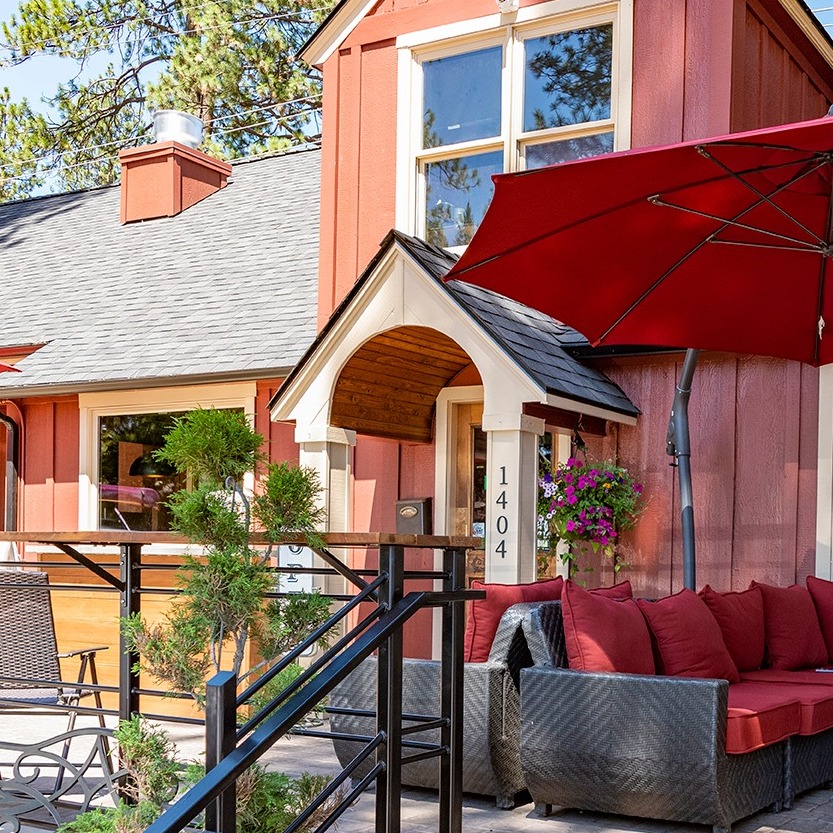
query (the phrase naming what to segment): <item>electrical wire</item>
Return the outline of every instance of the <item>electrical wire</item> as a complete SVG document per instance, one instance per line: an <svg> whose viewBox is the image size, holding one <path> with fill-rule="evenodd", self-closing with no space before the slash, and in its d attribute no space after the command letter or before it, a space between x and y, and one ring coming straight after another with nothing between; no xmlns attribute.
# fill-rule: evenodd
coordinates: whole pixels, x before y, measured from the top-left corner
<svg viewBox="0 0 833 833"><path fill-rule="evenodd" d="M292 104L317 101L318 96L305 96L294 99L241 111L217 117L206 122L208 125ZM76 154L115 146L128 147L142 136L134 136L90 146L84 146L60 153L58 157L71 153ZM20 167L22 165L31 165L51 157L51 153L37 155L24 162L11 162L0 164L0 170ZM319 107L304 109L293 114L288 114L284 117L277 116L273 119L253 125L247 127L259 126L303 114L321 111ZM232 131L214 130L212 135L218 135ZM234 130L246 129L246 126Z"/></svg>

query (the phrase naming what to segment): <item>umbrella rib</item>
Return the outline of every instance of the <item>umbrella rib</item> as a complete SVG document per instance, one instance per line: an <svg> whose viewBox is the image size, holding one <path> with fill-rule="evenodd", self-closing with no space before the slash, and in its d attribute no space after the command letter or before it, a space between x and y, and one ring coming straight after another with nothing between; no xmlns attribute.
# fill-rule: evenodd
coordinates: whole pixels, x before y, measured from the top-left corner
<svg viewBox="0 0 833 833"><path fill-rule="evenodd" d="M779 250L793 252L803 252L817 255L820 254L818 247L798 246L791 246L763 243L758 243L743 241L716 239L707 242L718 244L750 247L753 248L758 248Z"/></svg>
<svg viewBox="0 0 833 833"><path fill-rule="evenodd" d="M648 198L651 203L658 206L672 208L687 213L718 221L724 224L720 231L728 227L735 227L744 229L797 244L811 251L817 252L823 242L819 237L819 247L802 240L762 228L739 222L735 219L730 220L710 213L665 201L658 196ZM760 205L760 201L745 209L738 217L742 216ZM724 242L715 240L712 242Z"/></svg>
<svg viewBox="0 0 833 833"><path fill-rule="evenodd" d="M816 164L805 171L792 177L789 181L778 188L769 195L765 194L749 182L739 173L732 170L720 160L711 153L705 145L701 145L697 147L699 153L712 162L730 176L747 188L791 222L816 239L821 244L826 242L808 228L795 217L774 202L771 197L792 186L800 180L830 163L827 158L815 155L811 158L816 160Z"/></svg>
<svg viewBox="0 0 833 833"><path fill-rule="evenodd" d="M741 211L731 220L722 220L723 226L700 241L652 283L601 335L594 343L594 347L604 341L617 326L659 286L664 282L666 278L679 268L682 264L710 242L713 242L715 235L720 233L750 210L752 206ZM652 202L660 197L649 197ZM672 203L668 207L677 208Z"/></svg>

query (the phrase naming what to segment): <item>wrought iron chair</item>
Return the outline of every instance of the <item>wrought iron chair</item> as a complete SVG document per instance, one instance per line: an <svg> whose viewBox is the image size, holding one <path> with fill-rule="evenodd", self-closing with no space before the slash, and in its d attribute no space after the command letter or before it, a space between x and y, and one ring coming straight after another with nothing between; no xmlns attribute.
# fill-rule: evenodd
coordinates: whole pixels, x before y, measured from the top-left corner
<svg viewBox="0 0 833 833"><path fill-rule="evenodd" d="M83 697L92 696L97 710L102 708L101 691L82 688L85 683L96 685L98 681L95 660L97 651L106 650L106 645L63 653L58 653L47 573L17 569L0 569L0 709L25 706L70 707L66 733L74 732L78 712L76 708ZM60 659L80 656L79 673L75 682L68 685L61 680ZM99 710L97 715L100 727L106 728L104 716ZM71 737L66 738L63 758L68 755ZM56 783L59 787L64 772L59 768Z"/></svg>

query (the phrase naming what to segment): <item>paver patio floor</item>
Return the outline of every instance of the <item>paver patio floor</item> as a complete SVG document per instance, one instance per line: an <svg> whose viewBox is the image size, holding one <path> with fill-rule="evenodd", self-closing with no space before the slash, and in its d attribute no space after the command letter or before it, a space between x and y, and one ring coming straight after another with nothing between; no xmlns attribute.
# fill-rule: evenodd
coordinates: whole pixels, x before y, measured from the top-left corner
<svg viewBox="0 0 833 833"><path fill-rule="evenodd" d="M463 804L463 830L477 833L612 833L710 833L710 827L650 821L618 816L562 810L544 818L536 816L532 803L508 811L495 809L493 801L487 798L465 795ZM734 833L833 833L833 790L820 789L805 794L798 799L792 809L776 813L760 813L733 826ZM281 738L268 758L269 765L295 776L303 771L330 775L339 769L330 740L302 737ZM38 732L42 738L60 733L67 723L63 717L28 714L21 720L21 713L0 713L0 740L30 743ZM437 828L437 804L435 792L404 788L402 799L402 830L414 833L426 833ZM349 808L337 823L340 833L367 833L374 829L374 795L369 791ZM176 744L181 758L191 760L199 758L203 747L201 730L196 727L167 723L166 728Z"/></svg>

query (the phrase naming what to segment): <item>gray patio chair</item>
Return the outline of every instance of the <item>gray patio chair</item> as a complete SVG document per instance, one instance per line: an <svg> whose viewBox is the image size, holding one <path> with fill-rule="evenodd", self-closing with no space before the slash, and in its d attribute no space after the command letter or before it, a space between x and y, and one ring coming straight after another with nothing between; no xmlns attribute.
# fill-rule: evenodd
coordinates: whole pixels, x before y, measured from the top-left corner
<svg viewBox="0 0 833 833"><path fill-rule="evenodd" d="M95 660L96 653L107 648L101 646L62 653L58 652L47 573L37 571L0 569L0 710L25 706L75 707L83 697L92 696L96 707L102 709L101 692L82 688L85 683L98 684ZM69 685L61 682L60 658L80 657L79 673L75 682ZM67 733L74 731L78 712L72 707L68 717ZM71 738L67 738L64 748L64 759L68 755ZM98 712L98 724L105 729L104 715ZM59 770L57 780L58 786L63 773Z"/></svg>

